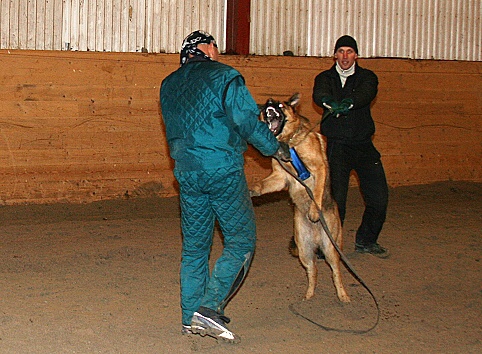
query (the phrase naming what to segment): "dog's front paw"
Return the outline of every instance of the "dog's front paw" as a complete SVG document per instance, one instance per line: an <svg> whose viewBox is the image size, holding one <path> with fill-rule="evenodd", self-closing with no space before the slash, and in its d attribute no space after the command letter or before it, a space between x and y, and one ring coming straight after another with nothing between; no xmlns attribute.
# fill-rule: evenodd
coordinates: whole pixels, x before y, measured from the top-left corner
<svg viewBox="0 0 482 354"><path fill-rule="evenodd" d="M310 221L314 223L319 221L320 219L320 215L317 206L313 203L312 202L308 213L308 217L310 220Z"/></svg>

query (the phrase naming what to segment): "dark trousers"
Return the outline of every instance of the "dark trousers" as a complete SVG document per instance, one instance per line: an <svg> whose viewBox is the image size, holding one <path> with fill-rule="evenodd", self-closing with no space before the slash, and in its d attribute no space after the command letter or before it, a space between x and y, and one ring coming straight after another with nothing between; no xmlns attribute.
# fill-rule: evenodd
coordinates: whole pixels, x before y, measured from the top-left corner
<svg viewBox="0 0 482 354"><path fill-rule="evenodd" d="M357 231L356 238L356 243L366 245L376 243L386 218L388 202L388 188L385 174L379 153L373 145L371 141L366 143L358 144L347 144L337 141L328 141L328 156L330 168L331 183L333 196L338 205L340 217L343 225L346 212L346 205L350 174L353 169L356 172L359 182L361 192L365 205L362 221Z"/></svg>

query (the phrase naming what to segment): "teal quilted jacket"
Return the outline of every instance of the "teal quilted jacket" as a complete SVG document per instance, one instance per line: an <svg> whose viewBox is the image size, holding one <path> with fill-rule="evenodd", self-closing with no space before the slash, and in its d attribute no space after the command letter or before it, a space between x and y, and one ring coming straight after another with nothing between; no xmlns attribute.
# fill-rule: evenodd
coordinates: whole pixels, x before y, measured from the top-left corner
<svg viewBox="0 0 482 354"><path fill-rule="evenodd" d="M205 170L238 165L243 167L244 161L243 154L247 148L247 143L251 144L264 155L269 156L275 153L279 145L275 137L269 130L266 124L258 120L259 110L255 102L244 83L244 79L238 71L227 65L214 61L192 61L178 69L163 80L160 92L162 115L165 124L167 140L170 149L170 153L176 164L175 168L181 170Z"/></svg>

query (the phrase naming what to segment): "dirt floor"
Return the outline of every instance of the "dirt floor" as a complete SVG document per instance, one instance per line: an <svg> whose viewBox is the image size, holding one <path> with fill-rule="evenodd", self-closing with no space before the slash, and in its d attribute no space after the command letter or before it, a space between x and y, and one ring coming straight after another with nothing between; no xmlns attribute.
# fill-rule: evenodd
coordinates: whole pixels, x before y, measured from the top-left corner
<svg viewBox="0 0 482 354"><path fill-rule="evenodd" d="M84 205L60 204L52 205L2 206L0 216L0 353L236 353L482 353L482 279L481 274L482 184L449 182L391 189L388 220L379 241L391 251L391 258L383 259L353 253L354 234L362 211L362 203L357 189L351 189L345 229L345 252L355 269L373 292L380 306L379 324L366 334L348 333L367 330L376 323L377 313L373 300L365 289L344 269L344 281L353 302L343 305L337 301L327 265L321 260L317 293L311 301L301 301L307 286L305 273L298 260L290 256L287 249L292 233L292 206L286 194L281 193L255 198L258 230L257 252L245 283L226 309L226 314L232 318L230 328L243 338L239 345L219 344L212 338L180 335L179 281L178 277L181 241L177 198L143 198L100 202ZM218 233L213 248L213 259L221 252L221 242ZM321 327L331 327L336 330L327 331Z"/></svg>

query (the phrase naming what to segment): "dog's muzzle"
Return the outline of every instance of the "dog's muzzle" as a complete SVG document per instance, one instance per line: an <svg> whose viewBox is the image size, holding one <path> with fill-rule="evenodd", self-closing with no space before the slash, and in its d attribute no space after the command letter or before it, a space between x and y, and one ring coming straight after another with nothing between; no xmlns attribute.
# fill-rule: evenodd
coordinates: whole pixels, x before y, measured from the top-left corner
<svg viewBox="0 0 482 354"><path fill-rule="evenodd" d="M279 135L282 131L284 127L286 120L286 116L282 109L283 105L281 102L274 101L270 98L263 107L262 112L264 121L267 123L270 130L275 136Z"/></svg>

